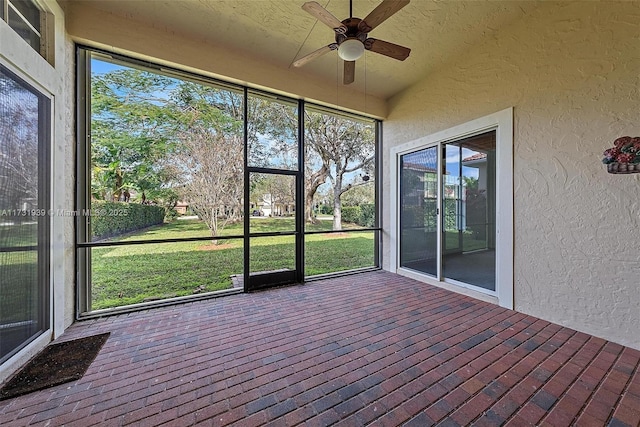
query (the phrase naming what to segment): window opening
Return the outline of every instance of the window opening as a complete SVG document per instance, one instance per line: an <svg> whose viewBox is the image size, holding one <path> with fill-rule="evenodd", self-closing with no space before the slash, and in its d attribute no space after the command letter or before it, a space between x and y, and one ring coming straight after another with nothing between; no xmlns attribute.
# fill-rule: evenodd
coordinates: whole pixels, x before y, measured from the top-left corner
<svg viewBox="0 0 640 427"><path fill-rule="evenodd" d="M237 283L234 278L243 274L243 188L244 182L243 91L166 74L96 54L88 58L91 115L89 119L90 144L86 147L84 170L86 178L79 207L80 257L85 264L83 310L93 311L233 290Z"/></svg>
<svg viewBox="0 0 640 427"><path fill-rule="evenodd" d="M52 20L48 19L48 14L40 9L38 5L32 0L2 0L2 14L1 19L5 20L12 29L39 54L49 60L47 49L47 41L48 35L53 33L48 28L48 23Z"/></svg>

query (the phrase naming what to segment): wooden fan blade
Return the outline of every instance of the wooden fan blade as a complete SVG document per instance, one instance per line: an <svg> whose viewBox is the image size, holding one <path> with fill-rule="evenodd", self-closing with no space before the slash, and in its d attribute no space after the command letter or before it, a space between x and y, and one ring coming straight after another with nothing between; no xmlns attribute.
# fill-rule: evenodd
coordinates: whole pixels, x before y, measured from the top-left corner
<svg viewBox="0 0 640 427"><path fill-rule="evenodd" d="M368 33L405 6L411 1L408 0L383 0L376 8L369 13L369 15L360 22L358 28L361 32Z"/></svg>
<svg viewBox="0 0 640 427"><path fill-rule="evenodd" d="M310 1L303 4L302 9L304 10L326 25L333 29L337 33L342 34L346 34L347 28L345 24L344 24L328 11L318 3L314 1Z"/></svg>
<svg viewBox="0 0 640 427"><path fill-rule="evenodd" d="M373 52L387 56L398 60L403 61L410 55L411 49L398 45L388 42L372 38L368 38L365 42L365 49L369 50Z"/></svg>
<svg viewBox="0 0 640 427"><path fill-rule="evenodd" d="M355 61L344 61L344 67L343 84L346 85L350 84L354 82L355 72Z"/></svg>
<svg viewBox="0 0 640 427"><path fill-rule="evenodd" d="M329 45L316 50L294 62L293 65L295 67L300 67L313 60L329 52L338 48L338 46L335 42Z"/></svg>

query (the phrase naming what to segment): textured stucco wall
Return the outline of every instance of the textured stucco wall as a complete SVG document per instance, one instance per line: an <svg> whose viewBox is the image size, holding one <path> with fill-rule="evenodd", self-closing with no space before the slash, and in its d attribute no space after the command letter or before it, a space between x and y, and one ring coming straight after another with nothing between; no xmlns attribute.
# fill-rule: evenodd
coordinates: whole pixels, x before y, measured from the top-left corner
<svg viewBox="0 0 640 427"><path fill-rule="evenodd" d="M26 44L4 21L0 21L0 60L7 66L41 91L51 97L52 105L51 187L52 191L51 206L53 213L59 210L72 211L74 207L75 168L73 131L74 127L74 89L73 52L72 45L65 31L64 15L57 3L50 1L42 4L52 14L54 21L53 65L48 62ZM53 339L59 335L74 321L74 234L73 217L52 214L50 218L51 222L51 290L52 297L50 330L31 343L12 358L0 366L0 383Z"/></svg>
<svg viewBox="0 0 640 427"><path fill-rule="evenodd" d="M65 32L65 40L61 48L64 53L65 61L63 65L65 76L64 102L65 106L64 115L61 119L64 123L64 141L58 141L60 160L55 170L61 171L60 178L57 182L63 182L62 191L58 193L59 202L68 210L75 209L76 164L75 149L76 136L75 131L75 116L76 112L75 91L75 46L69 37ZM62 260L64 266L61 278L65 296L64 301L64 315L62 321L65 329L75 321L76 303L75 297L76 293L75 246L75 218L65 217L61 219L62 235ZM63 332L56 331L56 337Z"/></svg>
<svg viewBox="0 0 640 427"><path fill-rule="evenodd" d="M609 175L601 163L601 153L617 137L625 135L640 136L640 2L563 2L542 4L525 18L505 28L461 57L428 76L418 84L392 99L384 129L384 172L389 170L389 151L391 147L508 107L514 106L514 224L515 232L514 275L515 309L530 314L640 349L640 175ZM388 195L392 179L386 174L383 194ZM386 238L384 258L388 260L390 248ZM385 209L384 224L389 227L389 209ZM395 205L388 197L383 201L386 208Z"/></svg>

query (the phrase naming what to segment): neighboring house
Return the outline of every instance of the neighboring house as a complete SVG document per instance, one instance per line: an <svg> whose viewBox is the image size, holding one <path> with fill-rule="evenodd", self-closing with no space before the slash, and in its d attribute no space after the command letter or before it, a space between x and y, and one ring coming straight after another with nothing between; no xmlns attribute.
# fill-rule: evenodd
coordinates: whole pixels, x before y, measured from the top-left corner
<svg viewBox="0 0 640 427"><path fill-rule="evenodd" d="M40 25L0 21L0 79L15 82L25 94L20 103L30 103L41 152L50 154L37 168L40 175L39 206L54 213L76 210L76 190L88 174L75 163L84 146L77 142L87 131L75 118L86 106L76 104L75 92L85 81L76 79L77 46L89 46L107 55L123 54L161 70L171 67L231 83L246 82L247 87L273 90L273 98L283 95L381 119L377 182L380 186L381 268L640 349L640 294L637 282L640 265L639 213L640 175L608 175L599 158L617 136L639 136L638 115L640 108L639 2L487 2L509 11L494 21L490 13L482 13L485 2L469 2L473 7L449 10L461 2L411 1L416 13L407 24L400 20L383 24L390 32L395 24L411 34L399 42L410 44L413 37L431 27L420 23L442 8L451 14L440 17L450 25L432 31L463 37L478 26L483 37L414 46L410 57L398 73L387 72L389 58L377 57L359 65L354 86L341 87L340 78L328 79L289 66L300 46L295 36L277 45L273 52L251 52L252 36L237 30L229 43L191 33L192 26L221 27L217 13L173 18L169 2L101 2L40 0L26 3L42 10ZM482 177L494 174L496 190L489 193L494 241L487 244L497 260L493 288L455 283L430 273L428 264L417 268L403 264L399 229L400 159L417 152L439 153L471 135L494 131L496 154L489 173L481 172L493 160L457 153L459 163L478 169L479 189L489 188ZM39 218L39 235L47 243L38 247L42 273L35 288L45 298L38 308L18 301L31 317L27 324L8 319L3 327L18 344L0 355L0 382L76 321L77 303L84 296L77 286L76 217L55 214ZM269 21L251 16L247 8L269 7L269 2L202 2L214 7L233 7L242 17L237 22ZM400 84L384 96L370 92L392 83L393 74L412 73L416 69L418 80ZM260 208L266 216L292 213L292 204L278 204L267 197ZM293 18L271 35L295 26L301 41L316 21L305 15L303 25ZM473 14L476 7L479 15L467 27L457 28L455 18ZM342 70L338 60L326 59L326 70ZM437 196L438 185L413 193ZM432 167L435 183L449 172ZM278 11L299 9L299 1ZM168 25L155 22L169 14ZM384 75L378 88L371 81ZM11 0L0 0L3 11ZM334 40L329 30L325 42ZM456 196L452 190L440 197ZM259 39L270 39L267 31ZM423 250L435 257L439 252Z"/></svg>
<svg viewBox="0 0 640 427"><path fill-rule="evenodd" d="M295 205L291 202L287 202L280 200L269 193L263 195L262 201L257 204L257 205L262 213L262 216L270 217L279 216L288 216L292 215L295 211Z"/></svg>
<svg viewBox="0 0 640 427"><path fill-rule="evenodd" d="M176 212L180 215L184 215L186 214L189 207L189 203L182 201L178 201L175 206L174 208Z"/></svg>

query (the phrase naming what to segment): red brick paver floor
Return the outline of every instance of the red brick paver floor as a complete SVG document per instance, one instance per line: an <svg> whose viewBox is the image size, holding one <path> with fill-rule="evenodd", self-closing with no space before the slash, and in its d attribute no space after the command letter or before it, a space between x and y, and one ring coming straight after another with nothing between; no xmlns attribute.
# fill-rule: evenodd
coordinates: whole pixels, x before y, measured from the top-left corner
<svg viewBox="0 0 640 427"><path fill-rule="evenodd" d="M640 352L608 341L382 271L378 271L255 293L231 296L77 323L68 329L61 341L109 331L111 336L82 380L0 402L0 425L139 426L223 426L364 425L397 426L459 425L636 426L640 423Z"/></svg>

